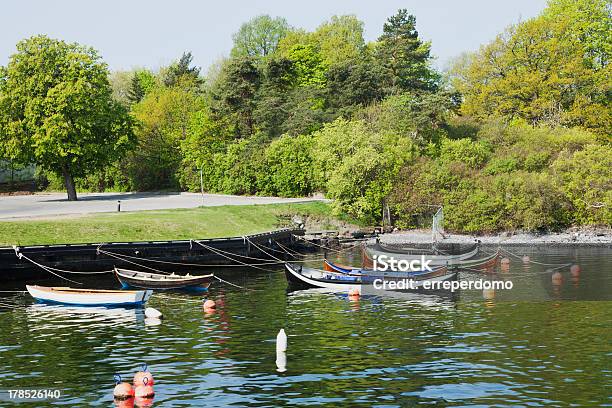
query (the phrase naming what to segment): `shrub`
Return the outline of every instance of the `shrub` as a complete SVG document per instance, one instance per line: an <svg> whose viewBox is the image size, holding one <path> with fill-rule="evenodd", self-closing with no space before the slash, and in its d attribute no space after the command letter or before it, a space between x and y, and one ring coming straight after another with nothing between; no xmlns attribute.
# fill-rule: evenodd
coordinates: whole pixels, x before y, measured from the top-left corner
<svg viewBox="0 0 612 408"><path fill-rule="evenodd" d="M552 169L557 185L571 203L573 207L573 221L579 224L599 224L612 225L612 150L609 146L589 145L584 150L571 153L567 152L560 156L552 165Z"/></svg>

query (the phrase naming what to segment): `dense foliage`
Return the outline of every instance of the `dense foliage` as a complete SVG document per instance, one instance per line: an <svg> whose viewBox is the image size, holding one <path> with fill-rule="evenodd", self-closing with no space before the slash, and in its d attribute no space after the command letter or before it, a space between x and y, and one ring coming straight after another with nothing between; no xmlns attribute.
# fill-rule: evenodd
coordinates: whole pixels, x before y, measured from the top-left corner
<svg viewBox="0 0 612 408"><path fill-rule="evenodd" d="M283 17L258 16L242 25L234 37L234 45L229 57L218 62L205 76L193 65L191 53L185 53L174 63L155 72L144 69L115 73L100 82L105 95L112 91L114 110L130 110L137 142L126 154L102 154L108 165L100 167L95 160L86 172L76 174L80 189L148 190L169 189L205 190L220 193L301 196L324 192L336 210L375 224L385 217L402 228L428 224L436 206L444 205L447 229L472 232L523 229L529 230L556 229L574 225L610 225L612 221L612 168L610 86L611 13L606 0L551 0L541 15L511 27L477 52L459 57L445 76L431 67L430 44L420 38L415 17L402 9L386 21L376 42L365 42L362 23L354 16L334 16L311 32L291 27ZM2 109L10 111L14 98L5 69L0 84ZM28 151L14 144L3 152L13 159ZM24 131L4 120L3 137ZM111 138L107 142L114 147L122 140Z"/></svg>
<svg viewBox="0 0 612 408"><path fill-rule="evenodd" d="M121 156L132 143L132 122L123 106L112 99L107 67L93 49L48 38L44 36L37 36L20 42L17 46L17 53L12 56L7 67L0 69L0 154L13 161L23 164L34 162L42 168L64 178L69 200L77 200L73 177L80 177L105 168L109 161Z"/></svg>

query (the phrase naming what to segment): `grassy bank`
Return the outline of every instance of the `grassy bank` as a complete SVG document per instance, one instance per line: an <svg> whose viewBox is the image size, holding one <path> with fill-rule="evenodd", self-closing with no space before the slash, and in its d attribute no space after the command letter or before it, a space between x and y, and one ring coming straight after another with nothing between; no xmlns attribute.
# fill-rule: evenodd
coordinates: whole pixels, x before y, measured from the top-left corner
<svg viewBox="0 0 612 408"><path fill-rule="evenodd" d="M69 243L88 243L130 241L208 238L245 235L271 230L290 225L292 216L299 215L324 228L338 225L338 221L331 215L330 205L320 202L305 203L234 206L203 207L194 209L183 209L114 213L107 213L61 218L0 222L0 246Z"/></svg>

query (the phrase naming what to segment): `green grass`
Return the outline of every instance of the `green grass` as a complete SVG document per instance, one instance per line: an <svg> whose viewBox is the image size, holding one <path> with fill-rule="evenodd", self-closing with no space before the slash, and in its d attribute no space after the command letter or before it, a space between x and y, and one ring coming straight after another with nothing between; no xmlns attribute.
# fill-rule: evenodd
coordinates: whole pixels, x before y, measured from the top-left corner
<svg viewBox="0 0 612 408"><path fill-rule="evenodd" d="M330 206L322 202L310 202L308 203L233 206L205 207L190 209L183 209L114 213L106 213L65 218L26 220L0 222L0 246L11 245L25 245L71 243L88 243L208 238L244 235L272 230L291 225L291 216L298 214L325 222L333 222Z"/></svg>

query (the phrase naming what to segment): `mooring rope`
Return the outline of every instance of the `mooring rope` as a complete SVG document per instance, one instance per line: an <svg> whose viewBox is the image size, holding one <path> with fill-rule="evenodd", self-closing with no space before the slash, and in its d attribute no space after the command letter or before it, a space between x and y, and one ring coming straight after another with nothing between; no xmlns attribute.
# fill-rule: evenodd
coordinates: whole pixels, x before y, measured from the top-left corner
<svg viewBox="0 0 612 408"><path fill-rule="evenodd" d="M29 258L22 253L17 250L19 249L15 249L18 258L21 259L25 259L38 266L44 270L59 278L79 285L83 285L83 283L72 280L62 276L54 272L49 268Z"/></svg>
<svg viewBox="0 0 612 408"><path fill-rule="evenodd" d="M317 244L313 242L309 241L303 237L295 235L292 235L295 237L306 242L311 245L324 249L327 251L328 251L340 253L343 252L332 248L327 247L323 245Z"/></svg>
<svg viewBox="0 0 612 408"><path fill-rule="evenodd" d="M271 258L280 261L285 262L285 260L283 260L269 253L261 247L255 243L251 241L248 237L245 237L245 238L248 242L254 246L262 252Z"/></svg>
<svg viewBox="0 0 612 408"><path fill-rule="evenodd" d="M290 255L294 258L295 258L298 256L304 256L306 255L299 252L289 248L285 246L281 243L275 240L274 242L281 248Z"/></svg>
<svg viewBox="0 0 612 408"><path fill-rule="evenodd" d="M45 265L45 268L54 271L61 273L70 274L79 274L83 275L98 274L103 274L112 273L113 271L114 270L101 271L83 272L77 271L73 271L65 270L48 266ZM17 256L19 257L20 251L18 247L14 247Z"/></svg>
<svg viewBox="0 0 612 408"><path fill-rule="evenodd" d="M120 256L126 258L149 262L165 264L170 265L185 266L200 267L204 268L219 267L241 267L244 265L225 264L227 265L209 264L186 263L167 261L155 259L151 259L133 256L106 251L108 254L112 254ZM263 263L258 263L258 265L271 264L278 264L278 262L267 262Z"/></svg>
<svg viewBox="0 0 612 408"><path fill-rule="evenodd" d="M293 259L296 256L285 249L284 249L278 241L274 240L273 242L277 245L283 249L284 250L279 250L272 247L264 247L268 250L284 255L288 255L292 257ZM264 253L275 259L279 259L278 258L274 258L271 254L269 254L264 250L252 241L247 237L245 237L245 239L262 251ZM272 240L270 240L269 243L272 244Z"/></svg>
<svg viewBox="0 0 612 408"><path fill-rule="evenodd" d="M249 264L236 259L232 258L229 256L220 253L225 251L215 249L200 242L193 240L192 241L206 249L215 253L230 260L230 261L239 263L245 266L265 271L270 272L275 272L274 270L263 268L256 266L256 264Z"/></svg>
<svg viewBox="0 0 612 408"><path fill-rule="evenodd" d="M220 281L220 282L225 283L238 288L243 289L248 289L244 287L243 287L225 280L215 275L213 276Z"/></svg>
<svg viewBox="0 0 612 408"><path fill-rule="evenodd" d="M208 246L196 240L190 240L191 242L195 242L207 249L212 250L209 248L211 248L221 253L224 253L231 256L236 256L242 258L256 260L261 261L265 261L254 265L267 264L275 264L284 263L284 261L280 262L276 261L269 261L268 259L253 257L245 255L238 254L231 252L218 249ZM246 242L247 237L244 237ZM233 258L229 258L227 259L231 259ZM247 264L250 265L252 264Z"/></svg>
<svg viewBox="0 0 612 408"><path fill-rule="evenodd" d="M107 251L101 250L98 246L97 252L100 253L107 255L119 260L144 268L163 274L170 274L172 273L168 272L160 270L144 265L125 259L118 255L116 255Z"/></svg>

